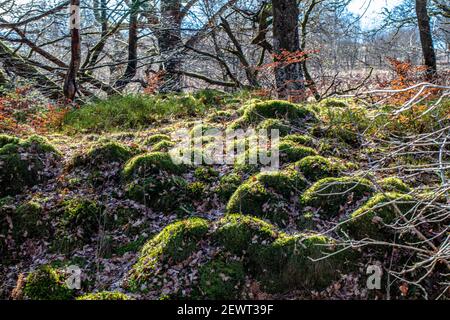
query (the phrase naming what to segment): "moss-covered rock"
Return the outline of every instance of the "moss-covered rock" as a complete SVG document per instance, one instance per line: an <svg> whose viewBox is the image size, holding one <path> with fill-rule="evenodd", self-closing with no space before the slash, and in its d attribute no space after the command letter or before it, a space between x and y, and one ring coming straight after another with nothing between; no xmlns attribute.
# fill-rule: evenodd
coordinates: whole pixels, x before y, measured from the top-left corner
<svg viewBox="0 0 450 320"><path fill-rule="evenodd" d="M407 193L411 191L411 188L404 182L400 179L396 177L388 177L379 181L378 183L383 190L383 191L388 192L394 192Z"/></svg>
<svg viewBox="0 0 450 320"><path fill-rule="evenodd" d="M206 118L208 119L206 120L217 123L229 121L233 118L233 114L231 111L223 110L213 110L213 114L212 114Z"/></svg>
<svg viewBox="0 0 450 320"><path fill-rule="evenodd" d="M291 134L284 137L282 137L281 141L288 141L293 142L297 144L306 146L311 147L315 146L314 145L314 142L312 137L308 135L296 134Z"/></svg>
<svg viewBox="0 0 450 320"><path fill-rule="evenodd" d="M61 272L46 265L41 267L27 276L23 292L26 298L33 300L68 300L73 298L73 292L68 288L64 282L64 277Z"/></svg>
<svg viewBox="0 0 450 320"><path fill-rule="evenodd" d="M19 143L20 139L16 137L4 134L0 134L0 148L1 148L6 145L12 143L12 144L16 144Z"/></svg>
<svg viewBox="0 0 450 320"><path fill-rule="evenodd" d="M274 226L258 218L250 216L238 214L229 214L218 221L214 234L215 241L226 250L237 255L241 255L246 252L256 252L260 246L270 243L278 237L279 233Z"/></svg>
<svg viewBox="0 0 450 320"><path fill-rule="evenodd" d="M241 184L242 184L243 180L243 176L236 173L231 173L226 175L225 175L221 178L218 186L216 190L221 199L227 201Z"/></svg>
<svg viewBox="0 0 450 320"><path fill-rule="evenodd" d="M198 243L206 234L209 229L209 223L205 220L198 218L192 218L174 223L166 227L157 235L146 243L141 251L138 261L133 267L128 278L128 282L131 288L135 290L140 289L142 285L151 285L151 281L157 268L158 264L165 264L169 263L176 264L186 259L197 249Z"/></svg>
<svg viewBox="0 0 450 320"><path fill-rule="evenodd" d="M199 180L203 182L211 182L216 181L219 175L219 172L208 166L200 166L202 167L197 167L194 172L194 177Z"/></svg>
<svg viewBox="0 0 450 320"><path fill-rule="evenodd" d="M175 143L171 141L163 140L153 145L151 149L152 152L167 152L174 147L175 147L176 144Z"/></svg>
<svg viewBox="0 0 450 320"><path fill-rule="evenodd" d="M240 291L245 279L245 270L242 261L220 258L220 257L212 260L203 265L199 269L199 284L198 288L200 292L200 299L217 300L227 300L238 299Z"/></svg>
<svg viewBox="0 0 450 320"><path fill-rule="evenodd" d="M371 194L374 190L372 184L366 179L347 177L340 178L325 178L318 181L309 188L304 193L299 199L304 207L320 208L319 214L326 217L332 217L337 215L343 206L348 205L350 200L354 204Z"/></svg>
<svg viewBox="0 0 450 320"><path fill-rule="evenodd" d="M151 146L154 145L159 142L164 141L171 141L171 137L169 135L163 134L154 134L156 135L152 135L145 139L143 144L147 146Z"/></svg>
<svg viewBox="0 0 450 320"><path fill-rule="evenodd" d="M291 130L291 127L287 124L281 120L277 119L266 119L259 123L257 127L258 130L267 130L268 134L270 134L272 129L273 130L278 130L279 137L283 137L289 134Z"/></svg>
<svg viewBox="0 0 450 320"><path fill-rule="evenodd" d="M328 177L335 177L339 175L342 171L346 169L344 165L318 155L314 156L308 156L299 161L295 164L295 168L301 171L306 178L310 181L314 182L320 179Z"/></svg>
<svg viewBox="0 0 450 320"><path fill-rule="evenodd" d="M307 109L301 106L284 101L279 100L270 100L268 101L258 102L247 105L243 114L243 118L248 122L253 124L258 123L268 118L284 119L290 122L290 123L316 119L313 113Z"/></svg>
<svg viewBox="0 0 450 320"><path fill-rule="evenodd" d="M369 238L377 240L390 240L395 232L395 230L385 226L395 222L400 217L394 205L398 208L403 215L408 216L411 214L411 210L417 203L412 196L400 193L390 192L385 194L377 194L370 199L362 206L351 214L349 221L343 225L342 229L346 231L350 236L356 239Z"/></svg>
<svg viewBox="0 0 450 320"><path fill-rule="evenodd" d="M203 136L207 136L212 133L212 134L216 134L214 133L219 132L219 129L210 124L205 123L201 123L196 125L191 129L190 134L190 136L193 138L198 138Z"/></svg>
<svg viewBox="0 0 450 320"><path fill-rule="evenodd" d="M299 145L291 141L281 141L278 146L279 147L280 161L283 163L290 163L298 161L308 156L312 156L317 155L317 151L309 147Z"/></svg>
<svg viewBox="0 0 450 320"><path fill-rule="evenodd" d="M334 253L334 241L326 237L318 235L297 235L293 236L281 235L275 241L268 245L261 248L253 258L255 260L253 264L257 269L257 273L265 289L270 292L283 292L293 289L320 289L330 285L332 281L338 278L339 272L345 270L347 255L344 253L336 254L321 260L314 261L314 259L324 258L328 254Z"/></svg>
<svg viewBox="0 0 450 320"><path fill-rule="evenodd" d="M84 166L88 166L91 168L97 168L102 165L114 163L118 163L122 164L129 160L132 156L136 154L136 150L131 149L125 145L115 142L107 142L105 143L98 143L92 146L86 153L80 154L75 156L70 165L73 167Z"/></svg>
<svg viewBox="0 0 450 320"><path fill-rule="evenodd" d="M130 297L123 293L116 291L111 291L113 292L107 291L100 291L102 292L91 293L80 296L75 299L78 300L132 300Z"/></svg>
<svg viewBox="0 0 450 320"><path fill-rule="evenodd" d="M123 175L126 180L130 180L134 178L144 177L149 176L163 172L175 174L179 174L185 171L185 166L181 164L174 163L171 157L168 153L158 152L146 153L148 154L139 155L129 160L126 164L123 170Z"/></svg>
<svg viewBox="0 0 450 320"><path fill-rule="evenodd" d="M323 100L319 103L319 107L324 108L348 108L348 100L342 99L330 98L328 98Z"/></svg>
<svg viewBox="0 0 450 320"><path fill-rule="evenodd" d="M159 176L152 176L145 178L139 178L127 184L125 188L127 197L144 204L154 209L164 211L177 209L186 199L186 193L188 185L187 181L178 175L163 175Z"/></svg>
<svg viewBox="0 0 450 320"><path fill-rule="evenodd" d="M307 184L302 175L297 172L289 170L282 172L262 173L250 178L237 189L228 202L226 209L226 213L240 213L249 215L253 215L266 218L275 223L283 225L289 221L289 214L292 209L290 202L290 197L301 192L305 189Z"/></svg>
<svg viewBox="0 0 450 320"><path fill-rule="evenodd" d="M15 195L25 190L23 188L33 186L44 181L49 177L44 171L46 165L45 161L52 159L56 160L60 158L59 152L44 138L37 136L32 136L25 140L21 140L7 144L0 148L0 197L10 195Z"/></svg>

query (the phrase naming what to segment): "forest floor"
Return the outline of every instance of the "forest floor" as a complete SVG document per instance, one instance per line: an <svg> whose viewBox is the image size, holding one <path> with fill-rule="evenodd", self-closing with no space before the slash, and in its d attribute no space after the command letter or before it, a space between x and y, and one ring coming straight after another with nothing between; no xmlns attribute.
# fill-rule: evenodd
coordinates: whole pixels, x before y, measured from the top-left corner
<svg viewBox="0 0 450 320"><path fill-rule="evenodd" d="M387 135L403 130L410 123L405 119L387 128L383 119L373 120L371 110L356 101L330 99L304 106L284 102L251 100L227 104L205 111L204 115L163 116L135 130L118 125L115 130L96 132L94 123L84 133L79 124L67 124L62 131L40 134L44 139L26 136L17 141L11 136L0 136L0 157L2 192L0 196L0 298L37 299L79 298L91 293L106 292L122 292L127 298L144 299L183 298L218 299L361 299L386 297L385 290L369 290L366 283L368 266L377 265L384 268L415 259L415 254L398 248L390 249L367 246L349 246L350 242L370 238L391 242L399 240L383 225L392 223L395 210L383 204L396 199L405 213L439 183L439 175L434 173L405 178L404 164L424 163L428 158L403 155L389 161L384 171L371 171L372 164L384 158L390 146L387 142ZM168 155L181 140L171 135L178 130L187 128L190 136L202 131L203 153L213 140L206 130L213 129L251 128L280 129L280 170L276 173L259 173L261 166L244 164L185 165L174 163ZM392 287L391 297L419 297L422 291L398 279ZM81 269L81 290L66 290L67 267L75 265ZM424 286L437 294L442 290L438 280L430 280ZM124 298L124 295L104 293L90 298ZM254 148L245 138L240 140L247 150ZM340 227L342 221L349 220L349 228Z"/></svg>

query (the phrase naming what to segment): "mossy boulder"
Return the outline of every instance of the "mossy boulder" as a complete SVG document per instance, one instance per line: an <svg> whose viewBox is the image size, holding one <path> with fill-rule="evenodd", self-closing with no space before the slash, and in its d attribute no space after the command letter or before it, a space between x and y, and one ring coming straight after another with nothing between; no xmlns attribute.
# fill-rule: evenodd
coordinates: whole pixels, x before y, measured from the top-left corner
<svg viewBox="0 0 450 320"><path fill-rule="evenodd" d="M152 176L145 178L139 178L134 180L126 185L125 189L127 197L144 204L154 209L163 211L168 210L174 210L180 207L186 199L188 183L185 179L177 175L162 175L158 176Z"/></svg>
<svg viewBox="0 0 450 320"><path fill-rule="evenodd" d="M349 177L342 177L340 178L325 178L320 180L315 183L308 189L304 193L300 198L300 201L303 207L311 207L319 210L319 214L324 217L333 217L339 214L340 210L345 206L354 204L373 193L374 189L370 181L366 179Z"/></svg>
<svg viewBox="0 0 450 320"><path fill-rule="evenodd" d="M60 159L60 153L45 139L38 136L32 136L25 140L14 140L0 148L0 197L10 195L15 195L24 191L25 188L33 186L47 180L48 174L45 170L47 164L53 163L51 160L56 160Z"/></svg>
<svg viewBox="0 0 450 320"><path fill-rule="evenodd" d="M271 130L278 130L279 137L283 137L289 134L291 130L291 128L288 123L281 121L283 120L275 119L266 119L259 123L257 127L257 130L266 130L269 135L271 134Z"/></svg>
<svg viewBox="0 0 450 320"><path fill-rule="evenodd" d="M152 152L167 152L171 149L175 147L176 144L175 143L171 141L163 140L153 145L151 149Z"/></svg>
<svg viewBox="0 0 450 320"><path fill-rule="evenodd" d="M259 123L264 120L269 118L280 119L284 119L292 123L300 122L308 120L315 120L315 117L313 113L305 107L284 101L278 100L267 100L269 101L258 102L249 104L245 109L243 114L243 118L249 123Z"/></svg>
<svg viewBox="0 0 450 320"><path fill-rule="evenodd" d="M400 179L396 177L388 177L383 179L378 182L383 191L388 192L394 192L407 193L411 191L411 187L409 186L404 182Z"/></svg>
<svg viewBox="0 0 450 320"><path fill-rule="evenodd" d="M304 146L291 141L281 141L278 146L279 150L280 158L281 163L290 163L298 161L308 156L312 156L317 155L317 151L310 147Z"/></svg>
<svg viewBox="0 0 450 320"><path fill-rule="evenodd" d="M92 146L86 153L77 155L74 158L71 162L71 167L87 166L91 168L97 168L102 165L114 163L118 163L123 164L136 154L137 150L133 150L125 145L121 144L117 142L106 142L104 143L98 143Z"/></svg>
<svg viewBox="0 0 450 320"><path fill-rule="evenodd" d="M154 134L145 139L143 144L147 146L152 146L162 141L171 141L171 137L169 135L163 134Z"/></svg>
<svg viewBox="0 0 450 320"><path fill-rule="evenodd" d="M281 141L288 141L293 142L297 144L306 146L310 147L314 147L314 142L312 137L308 135L296 134L292 134L282 137Z"/></svg>
<svg viewBox="0 0 450 320"><path fill-rule="evenodd" d="M218 245L222 246L226 250L237 255L242 255L243 253L250 252L256 253L261 246L273 242L278 237L279 233L274 226L258 218L251 216L239 214L228 214L217 222L214 234L214 238Z"/></svg>
<svg viewBox="0 0 450 320"><path fill-rule="evenodd" d="M350 220L343 225L342 229L348 233L352 237L356 239L370 238L377 240L391 240L395 232L395 229L390 229L387 225L392 224L399 218L399 214L394 205L398 208L403 215L407 217L411 215L411 211L417 203L412 196L401 193L391 192L384 194L376 194L362 206L351 214Z"/></svg>
<svg viewBox="0 0 450 320"><path fill-rule="evenodd" d="M152 279L160 264L176 264L181 262L187 258L197 249L199 241L206 235L209 229L209 225L208 221L198 218L191 218L171 224L165 228L157 235L147 242L142 249L138 260L131 270L128 278L128 282L131 288L138 291L142 285L151 285Z"/></svg>
<svg viewBox="0 0 450 320"><path fill-rule="evenodd" d="M0 148L1 148L6 145L12 143L12 144L16 144L19 143L20 139L16 137L4 134L0 134Z"/></svg>
<svg viewBox="0 0 450 320"><path fill-rule="evenodd" d="M342 99L330 98L328 98L323 100L319 103L319 107L324 108L347 108L349 107L348 100Z"/></svg>
<svg viewBox="0 0 450 320"><path fill-rule="evenodd" d="M101 291L99 292L86 294L78 297L77 296L76 300L132 300L130 297L123 293L116 291Z"/></svg>
<svg viewBox="0 0 450 320"><path fill-rule="evenodd" d="M347 254L343 253L332 255L329 254L335 253L334 241L332 239L318 235L296 235L292 236L282 235L270 244L261 248L253 258L257 271L258 277L266 290L270 292L283 292L294 289L318 290L330 285L332 281L338 279L339 271L346 270Z"/></svg>
<svg viewBox="0 0 450 320"><path fill-rule="evenodd" d="M69 289L65 283L65 277L60 271L47 265L44 265L37 270L31 273L27 276L23 292L25 297L31 300L68 300L73 298L73 292Z"/></svg>
<svg viewBox="0 0 450 320"><path fill-rule="evenodd" d="M212 125L207 123L202 123L195 125L190 131L190 136L193 138L199 138L203 136L207 136L211 134L215 134L220 131L219 130L219 129Z"/></svg>
<svg viewBox="0 0 450 320"><path fill-rule="evenodd" d="M245 277L245 272L243 262L238 260L235 260L218 257L211 260L199 268L199 282L198 289L200 293L200 298L210 300L230 300L239 298L239 293L244 283Z"/></svg>
<svg viewBox="0 0 450 320"><path fill-rule="evenodd" d="M159 152L146 153L148 154L139 155L129 160L126 164L123 170L123 177L127 180L131 180L134 178L144 177L149 176L163 172L174 174L178 174L183 173L186 169L184 165L174 163L169 153Z"/></svg>
<svg viewBox="0 0 450 320"><path fill-rule="evenodd" d="M288 223L290 213L292 209L290 202L290 197L300 193L306 188L307 184L302 175L295 171L289 171L266 173L261 173L250 178L237 189L228 202L226 209L226 213L239 213L266 218L274 223L284 225Z"/></svg>
<svg viewBox="0 0 450 320"><path fill-rule="evenodd" d="M317 155L315 156L308 156L299 161L295 163L295 168L303 173L303 174L309 181L314 182L320 179L328 177L335 177L341 175L339 174L347 168L342 164L327 158Z"/></svg>
<svg viewBox="0 0 450 320"><path fill-rule="evenodd" d="M218 185L216 190L219 196L222 200L228 201L229 199L242 183L243 179L242 175L235 173L231 173L221 177Z"/></svg>

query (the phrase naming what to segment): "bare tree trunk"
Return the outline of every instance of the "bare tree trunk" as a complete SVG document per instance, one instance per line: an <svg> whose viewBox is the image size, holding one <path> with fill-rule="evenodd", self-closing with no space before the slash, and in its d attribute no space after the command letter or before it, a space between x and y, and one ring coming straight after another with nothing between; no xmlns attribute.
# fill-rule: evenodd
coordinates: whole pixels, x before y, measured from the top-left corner
<svg viewBox="0 0 450 320"><path fill-rule="evenodd" d="M128 34L128 61L126 69L124 73L121 78L117 81L116 86L117 88L122 89L131 81L136 74L137 66L137 42L138 26L137 24L138 20L138 16L139 0L133 0L131 4L130 13L130 18Z"/></svg>
<svg viewBox="0 0 450 320"><path fill-rule="evenodd" d="M427 68L427 78L431 80L437 72L437 67L436 56L433 44L432 34L431 33L430 20L427 9L427 0L416 0L416 11L420 36L421 43L425 65Z"/></svg>
<svg viewBox="0 0 450 320"><path fill-rule="evenodd" d="M272 4L273 12L273 45L275 54L279 54L285 51L293 53L299 52L300 48L299 43L299 33L298 26L299 10L297 4L297 0L273 0ZM275 77L278 96L281 99L289 99L293 101L300 101L305 99L305 89L304 76L302 70L301 62L286 63L282 62L275 69Z"/></svg>
<svg viewBox="0 0 450 320"><path fill-rule="evenodd" d="M161 18L158 32L157 33L158 43L161 55L164 61L162 65L162 68L165 73L164 76L164 82L160 88L160 92L180 92L182 87L181 80L181 73L179 72L181 68L181 57L178 51L182 49L181 32L181 5L180 0L161 0Z"/></svg>
<svg viewBox="0 0 450 320"><path fill-rule="evenodd" d="M71 0L70 3L70 22L69 22L71 34L71 59L68 71L65 78L64 85L63 89L64 95L68 100L73 100L77 92L77 84L76 79L77 73L79 69L81 61L80 30L80 0Z"/></svg>

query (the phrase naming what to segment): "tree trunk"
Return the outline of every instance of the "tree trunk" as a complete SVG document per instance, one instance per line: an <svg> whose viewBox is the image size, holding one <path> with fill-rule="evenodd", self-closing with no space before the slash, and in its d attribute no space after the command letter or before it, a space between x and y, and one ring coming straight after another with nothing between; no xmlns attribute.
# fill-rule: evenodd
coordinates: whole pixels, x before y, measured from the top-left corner
<svg viewBox="0 0 450 320"><path fill-rule="evenodd" d="M432 34L431 33L430 20L427 9L427 0L416 0L416 11L420 36L421 43L425 65L427 68L427 77L430 81L433 78L437 71L437 67L436 56L433 44Z"/></svg>
<svg viewBox="0 0 450 320"><path fill-rule="evenodd" d="M300 52L298 23L299 11L297 4L297 0L272 0L273 16L273 45L275 54L279 55L283 52L288 52L293 53ZM302 70L301 62L286 63L286 61L278 61L275 57L275 62L281 62L275 66L275 76L278 98L283 99L288 99L297 102L305 99L305 89L304 76Z"/></svg>
<svg viewBox="0 0 450 320"><path fill-rule="evenodd" d="M63 89L64 95L68 100L74 100L75 96L77 92L77 85L76 78L80 65L81 60L80 31L80 0L70 0L70 21L69 23L71 35L71 59L68 71L65 78L64 85Z"/></svg>
<svg viewBox="0 0 450 320"><path fill-rule="evenodd" d="M164 75L163 83L160 88L160 92L180 92L182 87L180 69L182 63L180 53L177 51L182 48L181 33L181 5L180 0L161 0L161 16L159 28L157 35L160 52L163 60L162 69L165 72Z"/></svg>
<svg viewBox="0 0 450 320"><path fill-rule="evenodd" d="M130 17L128 35L128 61L126 69L124 73L121 78L117 81L116 86L119 89L123 89L133 78L136 74L137 66L137 54L138 24L138 11L140 0L133 0L131 4L130 13Z"/></svg>

